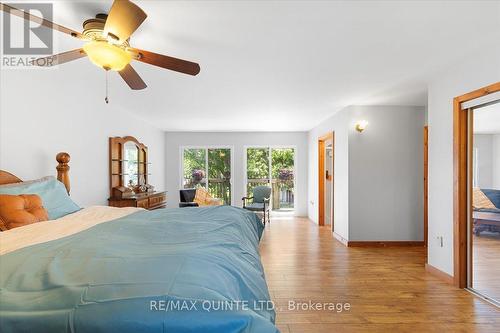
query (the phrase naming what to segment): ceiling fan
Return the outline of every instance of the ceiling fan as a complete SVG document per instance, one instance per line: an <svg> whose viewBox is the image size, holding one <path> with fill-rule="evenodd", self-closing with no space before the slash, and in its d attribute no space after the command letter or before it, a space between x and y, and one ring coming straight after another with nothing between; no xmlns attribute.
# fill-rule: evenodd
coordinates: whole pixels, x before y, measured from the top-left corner
<svg viewBox="0 0 500 333"><path fill-rule="evenodd" d="M83 48L76 49L47 57L33 60L31 64L39 66L51 66L61 64L88 56L91 62L107 71L117 71L126 83L134 90L140 90L148 87L129 63L134 60L167 69L194 76L200 72L200 66L196 63L135 48L130 46L130 37L148 16L140 7L128 0L115 0L108 14L98 14L94 17L83 22L83 32L81 33L49 21L5 4L0 3L0 9L11 14L61 32L86 42Z"/></svg>

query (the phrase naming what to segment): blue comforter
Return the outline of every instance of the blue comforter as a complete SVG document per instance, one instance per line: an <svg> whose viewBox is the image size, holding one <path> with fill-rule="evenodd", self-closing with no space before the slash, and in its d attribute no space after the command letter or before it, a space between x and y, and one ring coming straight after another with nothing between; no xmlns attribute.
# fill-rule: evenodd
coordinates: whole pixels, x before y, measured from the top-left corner
<svg viewBox="0 0 500 333"><path fill-rule="evenodd" d="M258 244L263 228L256 215L238 208L221 206L206 208L164 209L138 212L116 220L98 225L68 237L24 248L0 257L0 332L74 332L78 333L117 332L176 332L232 333L237 332L278 332L273 324L275 315L270 299L258 251Z"/></svg>

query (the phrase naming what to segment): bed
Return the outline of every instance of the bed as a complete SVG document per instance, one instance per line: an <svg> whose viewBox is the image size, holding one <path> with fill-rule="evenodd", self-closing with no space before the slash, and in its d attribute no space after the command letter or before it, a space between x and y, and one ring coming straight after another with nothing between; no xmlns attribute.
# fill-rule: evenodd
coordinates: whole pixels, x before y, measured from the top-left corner
<svg viewBox="0 0 500 333"><path fill-rule="evenodd" d="M500 190L496 189L487 189L473 188L473 232L476 236L480 236L481 232L486 231L500 233Z"/></svg>
<svg viewBox="0 0 500 333"><path fill-rule="evenodd" d="M256 214L235 207L223 206L202 208L164 209L149 211L138 208L120 208L96 206L82 209L54 220L39 222L0 233L0 332L7 332L188 332L279 332L274 324L275 314L269 295L258 250L258 244L264 228ZM1 172L0 178L5 183L6 172Z"/></svg>

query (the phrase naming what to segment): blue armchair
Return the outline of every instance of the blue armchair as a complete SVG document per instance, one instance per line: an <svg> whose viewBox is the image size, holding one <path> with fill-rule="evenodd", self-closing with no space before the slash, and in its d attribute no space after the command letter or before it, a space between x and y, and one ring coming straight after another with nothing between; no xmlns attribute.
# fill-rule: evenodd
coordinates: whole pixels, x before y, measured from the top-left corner
<svg viewBox="0 0 500 333"><path fill-rule="evenodd" d="M252 191L252 197L242 197L243 203L243 208L252 211L259 212L263 212L263 220L264 226L266 223L266 212L267 214L267 221L271 222L270 221L270 205L271 187L267 186L256 186Z"/></svg>

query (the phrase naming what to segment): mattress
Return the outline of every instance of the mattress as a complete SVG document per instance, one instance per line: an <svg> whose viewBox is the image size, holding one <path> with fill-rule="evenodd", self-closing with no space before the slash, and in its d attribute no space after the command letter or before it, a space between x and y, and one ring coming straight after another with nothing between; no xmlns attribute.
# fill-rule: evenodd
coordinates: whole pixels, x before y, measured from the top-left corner
<svg viewBox="0 0 500 333"><path fill-rule="evenodd" d="M259 241L264 228L255 214L235 207L220 206L203 208L163 209L151 211L105 207L91 207L57 220L49 221L15 229L0 234L0 331L5 332L205 332L278 332L274 324L275 314L269 295L258 250Z"/></svg>

